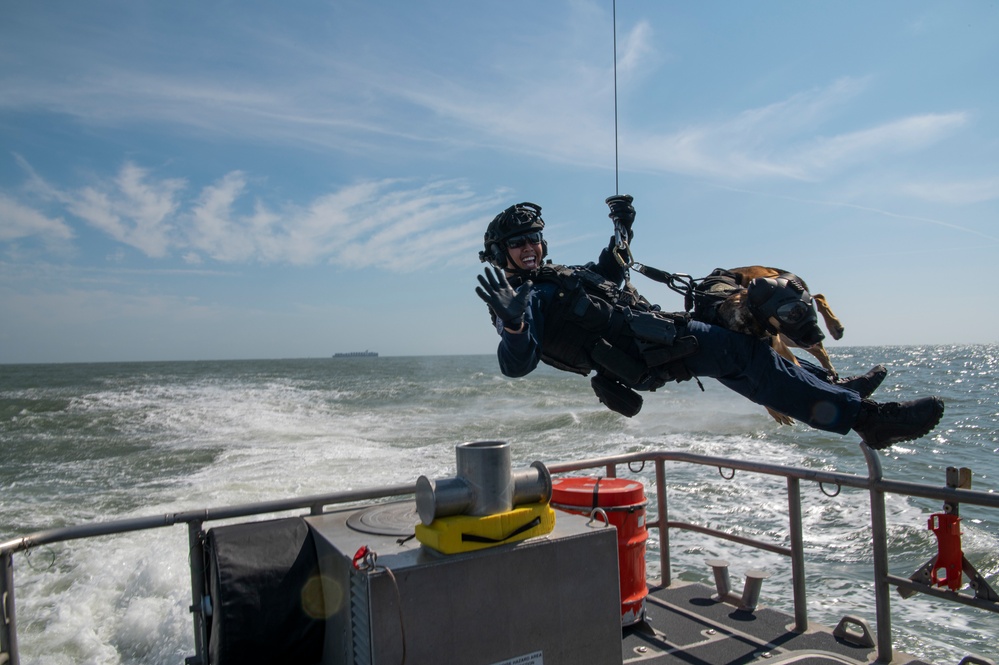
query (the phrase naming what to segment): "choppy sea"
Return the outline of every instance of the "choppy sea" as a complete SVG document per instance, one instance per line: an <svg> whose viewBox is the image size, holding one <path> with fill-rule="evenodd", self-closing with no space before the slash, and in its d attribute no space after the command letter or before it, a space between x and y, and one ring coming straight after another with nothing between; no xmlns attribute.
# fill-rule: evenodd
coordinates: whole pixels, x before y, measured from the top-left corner
<svg viewBox="0 0 999 665"><path fill-rule="evenodd" d="M763 410L711 380L674 384L646 397L644 410L631 420L607 411L596 400L584 378L543 368L523 380L501 377L492 355L0 366L0 542L50 527L415 481L418 476L453 477L456 443L499 439L510 442L516 469L538 460L548 463L646 450L677 450L866 475L858 437L776 425ZM15 555L17 611L22 662L31 665L178 663L193 652L186 528L177 527L50 546ZM862 372L880 361L891 372L877 394L883 401L939 394L948 405L942 424L927 438L893 447L882 458L886 478L944 485L946 467L971 467L976 490L999 491L999 346L849 347L833 349L833 361L844 375ZM874 622L867 493L846 490L830 498L817 485L802 483L811 621L832 626L847 612ZM788 543L783 480L723 479L714 467L669 467L670 517ZM893 593L895 648L942 665L956 663L968 653L997 659L998 615L921 596L903 600ZM734 582L750 567L771 571L760 603L790 612L788 563L785 559L692 532L672 535L673 576L713 585L706 558L729 558ZM942 509L936 502L888 496L891 572L907 577L936 553L936 540L926 527L927 516ZM993 587L999 588L999 515L967 505L962 511L964 554ZM634 474L651 486L651 469ZM658 560L653 539L649 559Z"/></svg>

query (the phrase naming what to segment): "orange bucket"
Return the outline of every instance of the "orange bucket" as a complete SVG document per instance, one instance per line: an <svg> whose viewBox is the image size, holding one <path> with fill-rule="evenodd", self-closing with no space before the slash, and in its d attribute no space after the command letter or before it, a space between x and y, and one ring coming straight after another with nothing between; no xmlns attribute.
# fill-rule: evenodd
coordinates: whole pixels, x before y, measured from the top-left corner
<svg viewBox="0 0 999 665"><path fill-rule="evenodd" d="M613 478L572 477L553 479L551 506L561 511L597 518L599 511L604 514L607 524L617 528L619 574L622 609L622 625L627 626L642 621L645 616L645 606L648 590L646 579L645 553L648 536L646 525L646 503L643 485L637 481Z"/></svg>

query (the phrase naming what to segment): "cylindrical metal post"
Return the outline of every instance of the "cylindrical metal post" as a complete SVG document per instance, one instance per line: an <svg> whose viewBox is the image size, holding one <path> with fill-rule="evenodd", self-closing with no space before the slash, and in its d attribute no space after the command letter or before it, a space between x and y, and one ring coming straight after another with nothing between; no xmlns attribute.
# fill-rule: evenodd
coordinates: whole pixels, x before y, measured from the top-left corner
<svg viewBox="0 0 999 665"><path fill-rule="evenodd" d="M717 594L716 600L724 602L730 597L731 587L728 569L729 564L728 561L719 559L711 559L706 561L713 571Z"/></svg>
<svg viewBox="0 0 999 665"><path fill-rule="evenodd" d="M883 477L882 467L877 453L862 443L860 446L865 456L869 471L869 485L871 508L873 565L876 608L876 633L878 648L878 657L877 662L890 663L893 659L890 595L890 585L888 581L888 564L886 512L884 491L879 488L879 484Z"/></svg>
<svg viewBox="0 0 999 665"><path fill-rule="evenodd" d="M513 474L513 504L517 505L546 502L550 501L553 489L551 474L543 463L539 461L534 461L529 469L518 471Z"/></svg>
<svg viewBox="0 0 999 665"><path fill-rule="evenodd" d="M5 551L0 555L0 602L3 606L0 606L0 655L6 654L9 665L19 665L19 659L16 634L15 606L13 578L13 561L11 552Z"/></svg>
<svg viewBox="0 0 999 665"><path fill-rule="evenodd" d="M746 578L742 596L740 609L744 611L751 612L755 611L759 601L763 581L769 577L769 574L764 571L756 569L752 569L746 573Z"/></svg>
<svg viewBox="0 0 999 665"><path fill-rule="evenodd" d="M534 461L529 468L512 473L509 443L499 441L465 442L456 446L457 478L434 480L424 476L418 478L415 488L417 511L423 524L429 526L435 519L454 515L487 516L508 512L516 505L548 502L551 498L553 486L551 474L541 461Z"/></svg>
<svg viewBox="0 0 999 665"><path fill-rule="evenodd" d="M669 539L668 516L665 471L665 461L661 459L655 459L656 483L657 524L660 544L660 561L661 577L660 584L665 587L671 586L670 543Z"/></svg>
<svg viewBox="0 0 999 665"><path fill-rule="evenodd" d="M428 526L438 517L464 514L472 507L473 497L471 487L461 478L457 478L434 480L421 475L417 481L415 491L417 510L423 524Z"/></svg>
<svg viewBox="0 0 999 665"><path fill-rule="evenodd" d="M196 656L194 661L188 658L188 662L196 662L204 665L208 662L207 649L208 645L207 622L204 613L205 575L204 564L205 560L202 533L202 521L197 520L188 522L189 548L191 578L192 600L191 611L193 616Z"/></svg>
<svg viewBox="0 0 999 665"><path fill-rule="evenodd" d="M458 478L464 479L471 489L473 500L467 514L474 516L486 516L510 511L513 506L513 483L511 469L511 456L509 443L500 441L479 441L459 444L456 448Z"/></svg>
<svg viewBox="0 0 999 665"><path fill-rule="evenodd" d="M796 478L788 477L787 482L789 513L789 526L791 557L793 599L795 623L795 632L803 633L807 631L807 610L806 581L804 567L804 551L802 527L802 514L800 490L800 481Z"/></svg>

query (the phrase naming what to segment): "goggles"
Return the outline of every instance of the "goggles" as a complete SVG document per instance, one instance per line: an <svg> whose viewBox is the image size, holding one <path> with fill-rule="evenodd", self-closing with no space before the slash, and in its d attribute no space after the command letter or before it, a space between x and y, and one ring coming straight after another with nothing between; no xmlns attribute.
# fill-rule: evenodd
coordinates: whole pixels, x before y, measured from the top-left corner
<svg viewBox="0 0 999 665"><path fill-rule="evenodd" d="M515 236L510 238L505 241L505 244L508 249L517 249L529 243L532 244L540 244L542 240L542 233L538 231L528 233Z"/></svg>
<svg viewBox="0 0 999 665"><path fill-rule="evenodd" d="M808 318L810 311L810 307L803 301L799 301L783 304L776 308L776 315L779 320L783 322L791 325L800 323Z"/></svg>

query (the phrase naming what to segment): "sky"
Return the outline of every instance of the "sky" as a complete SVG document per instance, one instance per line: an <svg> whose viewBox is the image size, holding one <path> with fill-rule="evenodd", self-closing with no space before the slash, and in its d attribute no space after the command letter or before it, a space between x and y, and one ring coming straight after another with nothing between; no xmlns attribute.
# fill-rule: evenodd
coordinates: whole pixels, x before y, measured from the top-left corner
<svg viewBox="0 0 999 665"><path fill-rule="evenodd" d="M320 357L367 348L383 355L488 354L498 341L475 289L484 228L500 210L524 200L542 205L551 260L568 265L593 261L613 231L604 199L618 192L635 196L634 260L671 272L703 277L715 268L770 264L796 273L826 298L847 329L844 338L826 346L998 343L999 301L993 284L999 247L999 5L996 1L688 2L657 0L390 0L155 2L146 0L21 2L0 0L0 363L34 363ZM632 283L666 310L682 311L683 297L634 272Z"/></svg>

